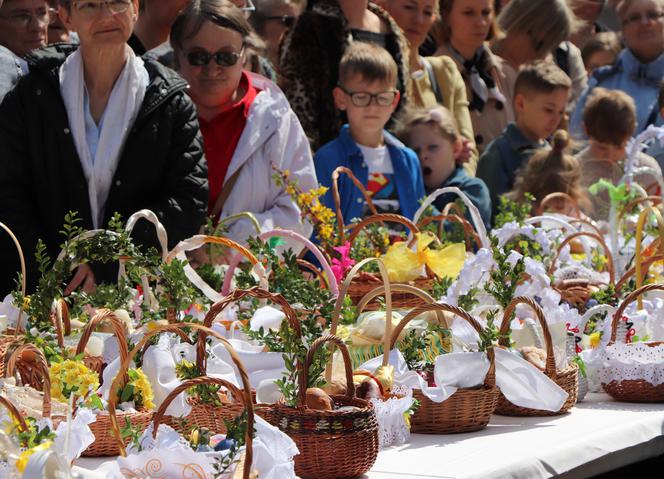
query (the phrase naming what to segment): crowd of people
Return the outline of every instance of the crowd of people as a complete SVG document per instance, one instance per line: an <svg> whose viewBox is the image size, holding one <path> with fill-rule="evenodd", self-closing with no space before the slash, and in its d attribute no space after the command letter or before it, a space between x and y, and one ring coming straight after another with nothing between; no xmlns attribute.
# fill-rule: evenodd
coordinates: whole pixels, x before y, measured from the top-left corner
<svg viewBox="0 0 664 479"><path fill-rule="evenodd" d="M251 211L262 229L287 228L308 236L313 232L285 186L274 183L274 170L287 171L303 191L331 184L332 172L341 165L349 169L364 187L377 211L398 213L412 218L425 194L444 186L458 186L475 204L490 229L502 195L526 202L533 195L535 210L549 193L566 193L589 219L606 220L609 199L588 194L588 187L603 178L616 183L622 176L628 140L651 125L662 125L664 101L664 0L375 0L127 0L0 0L0 220L15 232L28 256L28 283L34 286L38 274L33 256L39 238L53 258L58 255L63 217L76 210L85 228L104 228L116 212L126 217L143 208L154 210L169 232L169 247L201 230L203 225ZM347 222L371 213L361 192L348 177L339 178L340 210ZM664 158L664 147L656 143L636 160L650 172L635 179L655 194ZM0 239L0 294L12 289L19 264L8 240ZM101 265L81 265L67 288L89 290L114 273ZM229 223L228 237L242 242L255 230L250 221L240 217ZM139 243L152 244L154 232L139 224L133 234ZM322 198L327 206L335 207L330 191ZM453 198L443 196L435 204L440 209Z"/></svg>

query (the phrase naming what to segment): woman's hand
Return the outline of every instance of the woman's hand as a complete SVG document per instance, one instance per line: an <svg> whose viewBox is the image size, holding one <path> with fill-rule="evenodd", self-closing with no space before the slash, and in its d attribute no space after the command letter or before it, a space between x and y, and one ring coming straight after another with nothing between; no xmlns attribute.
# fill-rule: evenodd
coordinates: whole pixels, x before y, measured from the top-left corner
<svg viewBox="0 0 664 479"><path fill-rule="evenodd" d="M93 272L90 266L86 264L83 264L78 267L74 276L64 292L65 295L69 295L74 291L81 286L81 291L85 293L92 293L96 288L96 280Z"/></svg>
<svg viewBox="0 0 664 479"><path fill-rule="evenodd" d="M471 156L473 143L468 139L464 137L461 137L461 147L455 159L457 165L461 166L469 161Z"/></svg>

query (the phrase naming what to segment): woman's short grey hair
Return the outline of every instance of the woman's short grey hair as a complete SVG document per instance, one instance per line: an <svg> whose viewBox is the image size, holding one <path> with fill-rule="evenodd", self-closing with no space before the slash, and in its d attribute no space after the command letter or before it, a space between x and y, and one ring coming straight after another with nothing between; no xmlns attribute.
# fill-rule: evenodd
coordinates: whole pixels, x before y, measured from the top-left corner
<svg viewBox="0 0 664 479"><path fill-rule="evenodd" d="M532 37L536 51L550 53L563 41L567 40L578 29L578 21L565 0L511 0L507 6L503 9L498 18L498 24L505 33L516 32L525 33Z"/></svg>
<svg viewBox="0 0 664 479"><path fill-rule="evenodd" d="M617 2L616 7L615 7L618 14L621 19L628 9L636 0L621 0ZM656 0L654 1L660 5L660 7L664 8L664 0Z"/></svg>

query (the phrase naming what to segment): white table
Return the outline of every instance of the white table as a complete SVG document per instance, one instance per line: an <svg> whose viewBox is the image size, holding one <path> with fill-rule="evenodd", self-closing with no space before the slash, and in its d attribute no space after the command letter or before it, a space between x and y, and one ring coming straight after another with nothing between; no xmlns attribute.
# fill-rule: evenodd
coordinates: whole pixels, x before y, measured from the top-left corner
<svg viewBox="0 0 664 479"><path fill-rule="evenodd" d="M547 478L560 475L566 479L589 477L649 458L664 454L664 404L631 404L615 402L605 394L589 394L585 400L563 416L543 418L519 418L493 416L489 425L485 430L473 433L454 435L412 435L408 444L381 451L374 466L364 479L430 479L434 478L475 479L495 479L499 478L522 479ZM109 459L82 459L77 464L88 471L93 471ZM100 475L85 475L91 479Z"/></svg>

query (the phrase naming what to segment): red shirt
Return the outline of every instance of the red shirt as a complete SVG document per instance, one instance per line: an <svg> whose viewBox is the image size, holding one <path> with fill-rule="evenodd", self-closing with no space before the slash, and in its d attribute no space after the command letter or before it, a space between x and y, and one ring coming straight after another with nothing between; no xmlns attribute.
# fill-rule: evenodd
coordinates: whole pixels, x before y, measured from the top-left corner
<svg viewBox="0 0 664 479"><path fill-rule="evenodd" d="M208 166L208 176L210 193L208 209L209 215L221 192L227 171L243 131L245 127L250 107L260 90L254 87L248 74L243 72L239 88L246 92L244 96L210 121L199 118L200 126L204 141L204 150Z"/></svg>

